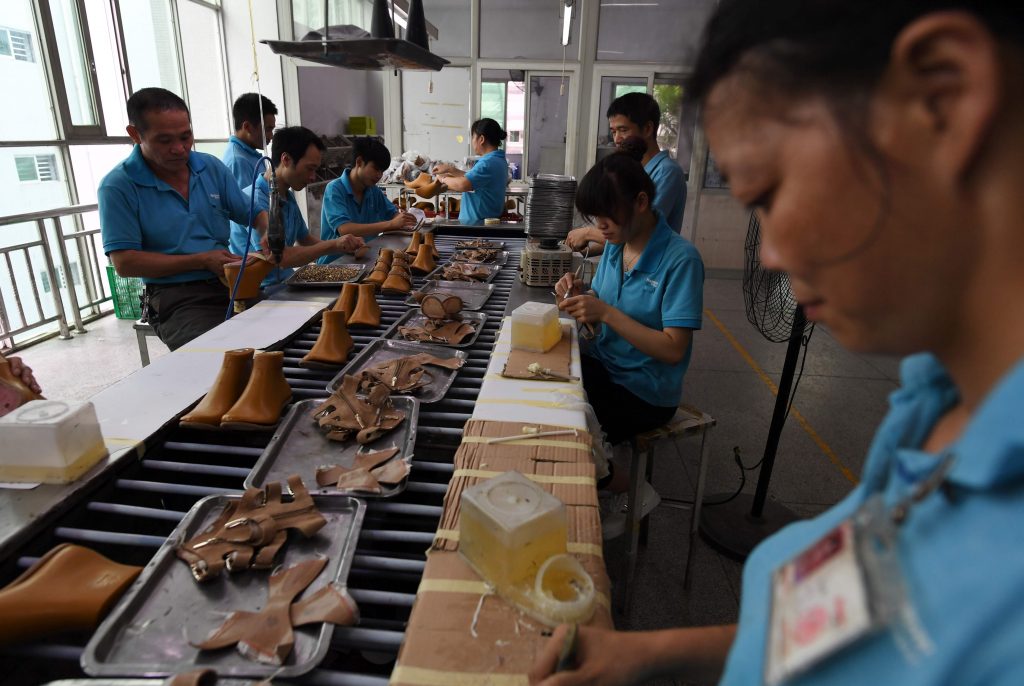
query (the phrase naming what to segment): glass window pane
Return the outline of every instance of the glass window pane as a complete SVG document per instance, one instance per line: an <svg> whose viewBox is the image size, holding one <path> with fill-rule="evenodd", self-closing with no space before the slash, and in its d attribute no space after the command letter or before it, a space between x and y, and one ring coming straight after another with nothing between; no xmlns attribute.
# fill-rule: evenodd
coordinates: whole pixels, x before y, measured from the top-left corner
<svg viewBox="0 0 1024 686"><path fill-rule="evenodd" d="M370 28L372 3L365 0L292 0L292 11L294 36L296 40L302 39L306 34L312 31L322 32L324 23L323 13L325 1L328 7L328 20L331 27L337 26L350 25L362 28L368 32Z"/></svg>
<svg viewBox="0 0 1024 686"><path fill-rule="evenodd" d="M88 145L70 146L70 155L76 188L80 204L95 204L97 200L97 189L103 177L130 154L133 146L129 144L115 144L113 145Z"/></svg>
<svg viewBox="0 0 1024 686"><path fill-rule="evenodd" d="M539 173L561 174L565 172L568 97L569 89L569 76L564 77L564 90L562 76L531 76L529 94L529 127L526 133L528 149L528 175L533 176Z"/></svg>
<svg viewBox="0 0 1024 686"><path fill-rule="evenodd" d="M429 40L431 51L443 57L470 57L471 15L471 0L426 0L424 7L427 21L438 29L438 38Z"/></svg>
<svg viewBox="0 0 1024 686"><path fill-rule="evenodd" d="M133 92L146 87L161 87L181 95L182 91L174 29L169 0L151 0L147 2L119 0L119 5L126 48L131 87Z"/></svg>
<svg viewBox="0 0 1024 686"><path fill-rule="evenodd" d="M0 55L0 80L6 93L17 94L17 116L13 116L10 110L4 118L2 138L7 141L30 140L52 140L56 138L56 130L46 74L38 57L38 38L36 34L31 0L4 0L0 5L0 36L4 36L9 49L6 56Z"/></svg>
<svg viewBox="0 0 1024 686"><path fill-rule="evenodd" d="M505 144L506 157L515 180L520 178L524 153L525 107L526 102L525 71L519 70L483 69L481 73L482 82L481 105L481 117L490 117L499 122L508 135ZM500 116L495 116L496 112L488 110L488 97L495 99L500 97L501 107Z"/></svg>
<svg viewBox="0 0 1024 686"><path fill-rule="evenodd" d="M10 39L10 35L7 29L0 29L0 56L13 56Z"/></svg>
<svg viewBox="0 0 1024 686"><path fill-rule="evenodd" d="M597 59L615 61L645 61L689 65L693 63L705 24L716 4L716 0L659 0L655 3L644 0L603 0L600 4Z"/></svg>
<svg viewBox="0 0 1024 686"><path fill-rule="evenodd" d="M14 159L17 175L20 182L36 181L38 178L34 156L21 156Z"/></svg>
<svg viewBox="0 0 1024 686"><path fill-rule="evenodd" d="M696 126L697 114L697 105L685 97L683 79L675 77L656 77L654 87L654 96L658 103L661 111L661 119L657 135L659 146L668 151L673 158L677 160L684 172L685 178L689 178L693 139Z"/></svg>
<svg viewBox="0 0 1024 686"><path fill-rule="evenodd" d="M506 0L481 0L480 39L481 58L535 59L561 59L563 55L562 36L562 5L552 0L519 0L513 3ZM574 10L571 15L571 28L569 44L564 54L570 59L576 59L578 55L579 10Z"/></svg>
<svg viewBox="0 0 1024 686"><path fill-rule="evenodd" d="M596 155L595 160L599 160L611 153L615 149L607 122L606 113L612 101L628 92L639 92L646 93L648 77L603 76L601 82L601 89L599 110L598 115L599 119L597 128Z"/></svg>
<svg viewBox="0 0 1024 686"><path fill-rule="evenodd" d="M109 0L85 0L86 15L89 29L101 105L106 133L112 136L123 136L127 125L126 100L118 56L119 48L111 14L111 6Z"/></svg>
<svg viewBox="0 0 1024 686"><path fill-rule="evenodd" d="M434 160L460 161L470 154L469 117L469 70L464 68L446 68L438 72L402 71L403 150L417 152ZM392 147L393 154L398 152Z"/></svg>
<svg viewBox="0 0 1024 686"><path fill-rule="evenodd" d="M704 188L713 189L728 189L729 187L718 168L716 163L710 150L708 152L706 168L704 178Z"/></svg>
<svg viewBox="0 0 1024 686"><path fill-rule="evenodd" d="M72 125L79 126L93 126L98 124L96 103L93 91L92 73L87 65L83 42L83 34L82 23L78 14L77 3L73 0L56 0L49 3L65 93Z"/></svg>
<svg viewBox="0 0 1024 686"><path fill-rule="evenodd" d="M481 94L481 103L480 110L481 118L489 118L493 119L501 125L504 130L505 126L505 114L506 82L485 82L481 84L482 91Z"/></svg>
<svg viewBox="0 0 1024 686"><path fill-rule="evenodd" d="M190 2L179 2L178 7L183 56L194 134L200 138L219 138L233 133L229 119L223 54L221 46L221 35L218 11Z"/></svg>

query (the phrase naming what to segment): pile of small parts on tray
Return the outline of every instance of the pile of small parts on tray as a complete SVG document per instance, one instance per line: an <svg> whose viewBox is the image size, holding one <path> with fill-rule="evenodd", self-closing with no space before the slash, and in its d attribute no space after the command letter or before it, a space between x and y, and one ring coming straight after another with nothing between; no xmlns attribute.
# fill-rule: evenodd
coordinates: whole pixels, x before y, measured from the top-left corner
<svg viewBox="0 0 1024 686"><path fill-rule="evenodd" d="M457 262L482 263L491 263L496 261L501 251L495 248L470 248L460 250L455 253L452 259Z"/></svg>
<svg viewBox="0 0 1024 686"><path fill-rule="evenodd" d="M288 530L296 530L305 538L313 537L328 522L319 511L298 475L287 478L288 494L279 482L268 484L263 488L248 488L239 500L231 502L212 523L201 532L178 546L176 556L188 563L196 582L210 583L225 570L234 575L250 569L259 570L274 569L280 549L287 543ZM326 557L316 556L270 574L267 600L259 611L238 610L232 613L202 641L192 644L201 650L215 650L235 646L244 657L266 664L282 665L292 650L294 643L293 627L328 622L340 625L355 625L359 619L358 608L344 585L332 581L302 600L294 600L316 579L328 562Z"/></svg>
<svg viewBox="0 0 1024 686"><path fill-rule="evenodd" d="M353 280L360 272L360 267L337 266L313 264L302 267L292 276L292 282L319 283L339 283Z"/></svg>
<svg viewBox="0 0 1024 686"><path fill-rule="evenodd" d="M463 301L457 296L441 292L425 294L416 294L421 306L421 311L427 320L422 326L400 326L398 330L400 335L407 340L457 345L476 331L473 325L461 319Z"/></svg>
<svg viewBox="0 0 1024 686"><path fill-rule="evenodd" d="M454 262L444 266L441 275L444 280L455 281L460 281L483 282L489 278L492 272L486 266L462 262Z"/></svg>
<svg viewBox="0 0 1024 686"><path fill-rule="evenodd" d="M502 243L495 242L484 239L478 239L461 240L456 243L456 248L460 249L473 248L488 249L499 250L503 247Z"/></svg>

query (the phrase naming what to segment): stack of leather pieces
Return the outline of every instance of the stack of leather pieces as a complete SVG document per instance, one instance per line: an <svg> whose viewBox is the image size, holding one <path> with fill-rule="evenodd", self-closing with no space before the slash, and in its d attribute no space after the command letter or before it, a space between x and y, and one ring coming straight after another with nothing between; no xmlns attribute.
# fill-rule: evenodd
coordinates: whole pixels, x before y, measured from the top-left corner
<svg viewBox="0 0 1024 686"><path fill-rule="evenodd" d="M283 373L283 352L256 352L251 348L226 351L221 368L210 390L193 410L183 416L179 422L182 427L205 429L221 428L226 429L261 430L271 429L277 425L283 409L291 399L291 389Z"/></svg>

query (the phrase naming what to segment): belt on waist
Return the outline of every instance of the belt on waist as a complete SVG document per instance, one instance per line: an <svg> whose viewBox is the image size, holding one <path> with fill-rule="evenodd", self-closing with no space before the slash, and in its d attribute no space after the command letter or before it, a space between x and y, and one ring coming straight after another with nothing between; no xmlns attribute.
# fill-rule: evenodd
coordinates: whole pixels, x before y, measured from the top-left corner
<svg viewBox="0 0 1024 686"><path fill-rule="evenodd" d="M209 279L205 279L180 282L146 284L147 293L152 294L164 289L183 287L196 287L212 285L218 285L224 288L224 285L216 276Z"/></svg>

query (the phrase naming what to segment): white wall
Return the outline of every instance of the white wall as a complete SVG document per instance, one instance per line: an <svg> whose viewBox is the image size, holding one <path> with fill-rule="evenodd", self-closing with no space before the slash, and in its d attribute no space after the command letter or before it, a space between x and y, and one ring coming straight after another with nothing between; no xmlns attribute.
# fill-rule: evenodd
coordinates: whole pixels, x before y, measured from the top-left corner
<svg viewBox="0 0 1024 686"><path fill-rule="evenodd" d="M334 135L345 132L349 117L370 115L375 118L379 134L383 134L384 113L383 108L382 75L378 72L340 69L335 67L317 66L299 61L298 76L301 122L288 122L292 124L300 124L319 134Z"/></svg>
<svg viewBox="0 0 1024 686"><path fill-rule="evenodd" d="M462 68L446 68L437 73L410 71L403 72L402 100L403 116L403 138L405 150L414 150L435 160L458 161L471 154L469 127L469 70ZM431 79L433 84L432 93L429 87Z"/></svg>
<svg viewBox="0 0 1024 686"><path fill-rule="evenodd" d="M250 22L247 2L231 0L223 3L223 19L231 103L243 93L256 91L252 56ZM265 39L277 39L279 35L277 17L276 0L253 0L255 37L257 42L256 50L260 77L260 92L274 102L278 109L278 126L298 124L299 122L286 121L281 59L271 51L269 47L258 41Z"/></svg>

